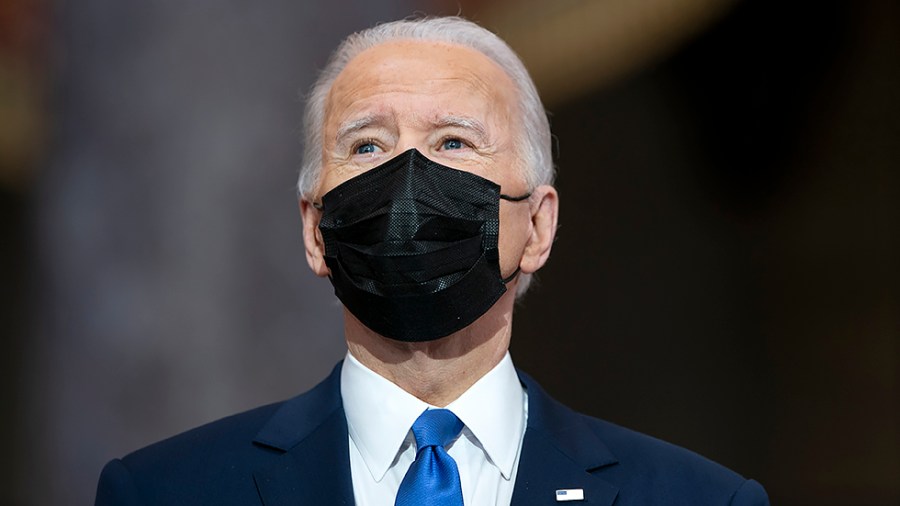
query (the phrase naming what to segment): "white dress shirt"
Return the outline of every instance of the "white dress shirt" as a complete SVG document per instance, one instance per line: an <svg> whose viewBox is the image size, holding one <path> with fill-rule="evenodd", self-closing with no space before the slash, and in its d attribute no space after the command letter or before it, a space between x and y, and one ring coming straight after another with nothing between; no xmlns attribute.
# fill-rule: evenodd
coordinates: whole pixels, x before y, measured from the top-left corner
<svg viewBox="0 0 900 506"><path fill-rule="evenodd" d="M341 392L349 430L350 463L353 489L357 506L393 506L401 481L415 457L415 441L410 429L413 423L424 410L435 407L420 400L366 367L348 353L341 370ZM458 439L445 448L457 463L465 506L510 505L527 418L527 396L518 378L508 352L502 361L447 407L466 425Z"/></svg>

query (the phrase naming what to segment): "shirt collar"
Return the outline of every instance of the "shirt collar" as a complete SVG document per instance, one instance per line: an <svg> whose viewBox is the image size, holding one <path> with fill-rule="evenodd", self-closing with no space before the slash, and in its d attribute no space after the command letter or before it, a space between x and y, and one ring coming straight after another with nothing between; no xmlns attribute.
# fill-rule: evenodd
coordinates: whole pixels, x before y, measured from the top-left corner
<svg viewBox="0 0 900 506"><path fill-rule="evenodd" d="M350 435L374 480L380 483L397 456L413 423L424 410L432 407L366 367L348 353L341 370L341 392ZM525 392L519 381L508 351L499 364L481 378L447 408L455 413L480 443L488 458L507 480L511 478L525 425Z"/></svg>
<svg viewBox="0 0 900 506"><path fill-rule="evenodd" d="M380 482L392 464L413 423L429 405L401 389L400 387L366 367L348 352L341 371L341 394L348 425L348 431L374 480Z"/></svg>
<svg viewBox="0 0 900 506"><path fill-rule="evenodd" d="M503 359L490 371L481 378L461 396L446 407L454 412L479 441L489 460L496 465L505 479L511 478L525 427L525 392L519 380L508 351Z"/></svg>

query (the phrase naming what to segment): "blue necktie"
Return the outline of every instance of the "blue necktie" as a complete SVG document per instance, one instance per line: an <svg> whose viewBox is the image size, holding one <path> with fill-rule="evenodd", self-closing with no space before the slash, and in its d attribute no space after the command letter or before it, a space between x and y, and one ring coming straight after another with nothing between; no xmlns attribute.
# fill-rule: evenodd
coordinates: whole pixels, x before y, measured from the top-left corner
<svg viewBox="0 0 900 506"><path fill-rule="evenodd" d="M401 483L394 506L463 506L463 501L459 474L456 462L445 451L444 446L454 440L462 430L464 424L450 411L443 408L424 411L413 424L412 429L416 441L417 455Z"/></svg>

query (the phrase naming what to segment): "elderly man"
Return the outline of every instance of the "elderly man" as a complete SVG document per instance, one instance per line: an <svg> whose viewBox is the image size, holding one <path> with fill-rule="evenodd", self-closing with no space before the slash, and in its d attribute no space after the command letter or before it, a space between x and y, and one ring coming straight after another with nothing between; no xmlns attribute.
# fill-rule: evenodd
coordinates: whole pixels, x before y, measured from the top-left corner
<svg viewBox="0 0 900 506"><path fill-rule="evenodd" d="M108 463L101 476L96 504L435 505L547 504L570 501L597 504L767 504L765 491L756 483L685 450L572 411L549 398L534 381L514 368L509 354L514 300L548 258L556 229L558 197L552 183L549 124L531 79L510 48L490 32L457 17L391 22L350 36L342 43L314 87L307 106L306 155L298 186L307 261L316 274L330 279L343 306L348 355L324 382L301 396L212 423Z"/></svg>

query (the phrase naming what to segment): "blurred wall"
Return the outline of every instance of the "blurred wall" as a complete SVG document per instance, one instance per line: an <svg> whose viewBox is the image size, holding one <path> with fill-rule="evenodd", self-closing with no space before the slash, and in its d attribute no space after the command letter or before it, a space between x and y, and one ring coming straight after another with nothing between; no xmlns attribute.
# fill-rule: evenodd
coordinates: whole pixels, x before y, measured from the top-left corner
<svg viewBox="0 0 900 506"><path fill-rule="evenodd" d="M547 97L557 144L562 212L558 243L537 287L518 309L512 352L517 364L537 377L551 393L578 409L686 446L763 482L776 504L896 504L900 501L898 227L899 10L891 2L819 2L814 8L771 1L473 1L462 2L462 13L488 25L515 44ZM31 183L3 187L4 331L10 341L4 361L14 416L15 452L26 464L7 466L12 480L0 502L25 505L90 503L100 468L107 459L229 413L294 395L316 383L343 353L339 310L327 281L313 278L305 267L293 184L299 159L300 95L337 42L352 30L419 11L456 13L457 3L381 1L302 2L121 2L89 0L53 5L46 161Z"/></svg>
<svg viewBox="0 0 900 506"><path fill-rule="evenodd" d="M593 91L551 107L552 126L559 140L559 177L562 211L558 241L538 287L517 312L513 353L518 365L533 372L551 392L578 408L694 449L766 484L775 504L881 505L900 504L900 194L900 10L895 2L830 2L811 4L751 1L739 3L695 37L616 80L600 79ZM637 27L655 28L653 13L635 13ZM605 74L573 68L554 69L553 83L568 72ZM563 49L573 34L547 41ZM580 53L568 60L591 62L594 55Z"/></svg>

